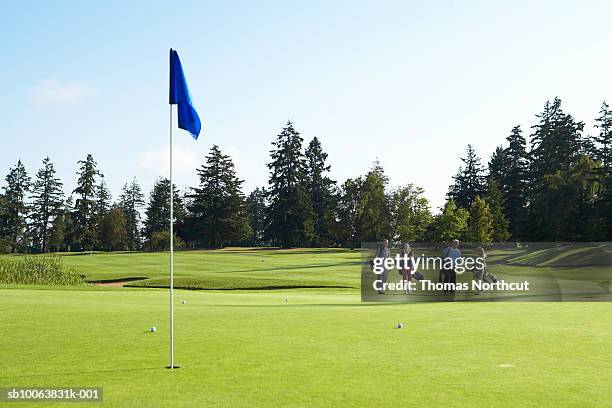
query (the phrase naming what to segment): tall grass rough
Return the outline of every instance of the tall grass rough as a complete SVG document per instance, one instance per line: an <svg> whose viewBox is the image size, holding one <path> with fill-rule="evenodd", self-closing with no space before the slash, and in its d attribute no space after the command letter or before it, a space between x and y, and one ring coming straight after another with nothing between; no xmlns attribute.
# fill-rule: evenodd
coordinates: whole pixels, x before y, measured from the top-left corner
<svg viewBox="0 0 612 408"><path fill-rule="evenodd" d="M71 267L64 265L61 257L57 256L29 256L25 257L0 257L0 283L5 284L27 284L50 285L85 285L84 275L79 274Z"/></svg>

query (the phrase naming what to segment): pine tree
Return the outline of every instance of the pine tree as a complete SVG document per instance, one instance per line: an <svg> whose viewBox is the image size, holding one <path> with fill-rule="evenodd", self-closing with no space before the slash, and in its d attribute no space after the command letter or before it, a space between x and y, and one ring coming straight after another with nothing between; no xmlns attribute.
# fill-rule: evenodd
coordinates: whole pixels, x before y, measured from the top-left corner
<svg viewBox="0 0 612 408"><path fill-rule="evenodd" d="M545 239L557 241L584 241L604 239L605 231L604 224L600 218L597 209L597 200L602 193L602 179L598 177L597 164L589 157L583 156L566 170L558 170L554 174L546 176L543 182L548 199L553 203L545 213L541 215L543 224L547 226Z"/></svg>
<svg viewBox="0 0 612 408"><path fill-rule="evenodd" d="M56 216L52 222L51 232L48 244L50 251L60 252L63 248L65 239L65 211L60 211Z"/></svg>
<svg viewBox="0 0 612 408"><path fill-rule="evenodd" d="M572 116L563 112L560 99L556 97L552 103L547 101L541 114L535 116L541 120L533 127L534 131L531 142L531 171L535 177L542 177L547 174L552 174L558 170L567 170L571 164L577 161L584 151L582 132L584 127L584 122L576 122Z"/></svg>
<svg viewBox="0 0 612 408"><path fill-rule="evenodd" d="M493 224L493 219L489 207L485 201L478 196L477 195L470 208L470 214L468 222L468 241L475 243L486 244L492 242Z"/></svg>
<svg viewBox="0 0 612 408"><path fill-rule="evenodd" d="M610 175L612 171L612 110L610 110L609 105L604 101L601 108L599 117L595 119L596 123L595 127L599 129L599 135L594 137L596 143L595 158L596 159L601 161L603 170L605 175Z"/></svg>
<svg viewBox="0 0 612 408"><path fill-rule="evenodd" d="M364 181L361 177L354 179L348 179L342 184L338 198L337 215L337 221L334 225L334 234L337 240L346 245L352 248L356 248L361 240L359 233L359 227L363 209L362 188Z"/></svg>
<svg viewBox="0 0 612 408"><path fill-rule="evenodd" d="M474 149L469 143L466 150L466 157L461 159L463 165L459 170L458 174L453 177L454 183L449 190L448 197L453 198L457 206L461 208L470 208L472 203L476 197L484 194L486 190L486 180L481 162Z"/></svg>
<svg viewBox="0 0 612 408"><path fill-rule="evenodd" d="M307 187L312 206L314 218L314 246L328 245L332 239L330 228L333 216L334 198L334 190L335 182L330 179L326 174L330 171L331 166L327 165L326 162L328 155L323 151L320 141L315 136L306 149L305 154L307 161L306 173L307 177Z"/></svg>
<svg viewBox="0 0 612 408"><path fill-rule="evenodd" d="M566 171L585 154L585 144L582 135L584 124L580 122L576 122L572 116L563 112L560 99L556 97L552 103L546 102L543 112L536 116L541 120L534 127L531 143L529 175L528 180L530 188L528 192L528 212L529 240L555 240L560 238L563 234L560 230L562 224L569 220L558 218L567 216L566 209L561 207L557 190L551 190L548 179L555 174Z"/></svg>
<svg viewBox="0 0 612 408"><path fill-rule="evenodd" d="M388 198L385 192L385 183L379 172L372 170L366 176L361 187L360 195L361 201L359 205L360 211L358 234L361 240L368 242L378 242L385 238L390 239L392 234L391 217Z"/></svg>
<svg viewBox="0 0 612 408"><path fill-rule="evenodd" d="M529 163L526 148L526 140L522 133L521 127L517 125L512 129L511 133L506 139L509 143L506 149L507 165L506 174L500 186L506 197L505 210L509 223L509 231L513 240L526 239L527 207L527 193L528 167Z"/></svg>
<svg viewBox="0 0 612 408"><path fill-rule="evenodd" d="M234 163L230 157L223 154L217 145L213 145L204 165L198 171L200 182L199 188L194 188L189 209L190 213L189 223L192 237L199 243L207 247L217 248L229 244L241 243L247 239L251 233L246 203L242 189L243 181L236 176Z"/></svg>
<svg viewBox="0 0 612 408"><path fill-rule="evenodd" d="M4 230L3 234L10 244L11 252L16 252L24 249L27 245L27 214L28 210L26 200L27 195L30 190L31 184L31 180L27 173L25 168L20 159L15 167L10 169L5 179L7 184L4 188L5 192L4 196L6 213L6 218L3 218Z"/></svg>
<svg viewBox="0 0 612 408"><path fill-rule="evenodd" d="M155 182L149 198L149 202L145 211L144 232L146 239L150 239L154 232L158 232L165 231L169 233L170 205L170 181L166 178L160 178ZM182 228L185 220L186 210L182 199L177 189L176 184L173 187L173 200L174 230L177 235Z"/></svg>
<svg viewBox="0 0 612 408"><path fill-rule="evenodd" d="M0 253L6 253L11 252L14 245L11 236L8 223L9 217L9 208L8 201L3 194L0 194Z"/></svg>
<svg viewBox="0 0 612 408"><path fill-rule="evenodd" d="M264 242L265 224L267 207L266 200L266 193L265 188L261 187L262 188L257 188L250 193L246 200L249 213L249 219L252 232L251 241L252 245L257 246L261 246Z"/></svg>
<svg viewBox="0 0 612 408"><path fill-rule="evenodd" d="M370 172L375 174L379 176L385 186L389 183L389 178L385 173L384 169L379 159L377 157L370 170Z"/></svg>
<svg viewBox="0 0 612 408"><path fill-rule="evenodd" d="M64 204L60 210L60 214L62 215L63 225L63 249L70 251L80 249L80 245L77 241L77 224L75 220L73 211L74 205L74 200L71 194L66 200Z"/></svg>
<svg viewBox="0 0 612 408"><path fill-rule="evenodd" d="M30 227L34 247L43 252L48 252L48 244L52 228L52 222L60 211L63 201L62 183L59 179L55 177L56 172L52 163L48 157L43 160L42 168L37 173L32 189L32 202L30 208L30 214L29 218L31 219Z"/></svg>
<svg viewBox="0 0 612 408"><path fill-rule="evenodd" d="M76 187L72 193L78 195L75 203L74 218L76 222L76 240L80 245L81 249L86 250L92 250L96 244L96 222L97 218L96 209L96 177L102 175L97 169L97 164L94 160L91 154L88 154L85 160L78 161L80 168L77 174L79 176Z"/></svg>
<svg viewBox="0 0 612 408"><path fill-rule="evenodd" d="M140 209L145 205L144 196L140 187L137 182L136 178L134 178L131 184L126 183L122 189L119 205L123 212L125 220L126 240L126 245L129 250L137 250L141 248L142 244L141 230L140 228L141 222Z"/></svg>
<svg viewBox="0 0 612 408"><path fill-rule="evenodd" d="M489 179L494 179L499 185L503 185L505 179L507 175L508 163L509 159L506 151L502 146L498 146L492 155L488 164L489 175L488 176Z"/></svg>
<svg viewBox="0 0 612 408"><path fill-rule="evenodd" d="M124 250L126 246L127 236L127 224L124 209L117 207L113 207L105 214L100 224L100 239L102 247L108 251L117 250Z"/></svg>
<svg viewBox="0 0 612 408"><path fill-rule="evenodd" d="M295 246L307 246L313 239L313 212L307 188L306 160L302 151L303 139L290 120L272 144L274 148L270 151L271 155L271 162L267 164L270 171L268 194L267 198L269 203L266 224L266 238L278 243L284 248Z"/></svg>
<svg viewBox="0 0 612 408"><path fill-rule="evenodd" d="M509 223L504 212L505 202L504 194L499 187L498 183L494 178L490 178L488 182L486 199L485 200L489 207L492 220L492 228L491 237L494 242L505 242L510 236L510 232L508 231Z"/></svg>
<svg viewBox="0 0 612 408"><path fill-rule="evenodd" d="M100 182L96 187L95 196L96 200L94 210L98 223L110 210L112 197L103 177L103 175Z"/></svg>

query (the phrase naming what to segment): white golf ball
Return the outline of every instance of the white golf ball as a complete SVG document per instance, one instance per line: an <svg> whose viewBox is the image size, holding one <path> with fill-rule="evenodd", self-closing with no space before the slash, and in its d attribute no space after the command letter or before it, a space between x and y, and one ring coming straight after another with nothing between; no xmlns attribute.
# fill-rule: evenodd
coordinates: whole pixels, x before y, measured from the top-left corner
<svg viewBox="0 0 612 408"><path fill-rule="evenodd" d="M288 302L288 298L284 298L284 301L287 302Z"/></svg>
<svg viewBox="0 0 612 408"><path fill-rule="evenodd" d="M404 327L403 323L400 322L399 324L398 322L396 327L399 329L403 328Z"/></svg>
<svg viewBox="0 0 612 408"><path fill-rule="evenodd" d="M183 304L187 304L187 301L186 300L182 300L181 304L182 303Z"/></svg>
<svg viewBox="0 0 612 408"><path fill-rule="evenodd" d="M149 330L150 332L155 333L157 330L157 328L155 327L151 327Z"/></svg>

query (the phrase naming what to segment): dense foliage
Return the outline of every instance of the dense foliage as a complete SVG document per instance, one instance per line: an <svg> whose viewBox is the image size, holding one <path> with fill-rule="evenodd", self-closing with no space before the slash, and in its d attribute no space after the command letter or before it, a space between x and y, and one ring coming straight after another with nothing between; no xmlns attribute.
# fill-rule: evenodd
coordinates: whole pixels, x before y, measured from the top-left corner
<svg viewBox="0 0 612 408"><path fill-rule="evenodd" d="M181 193L165 178L157 179L147 202L136 179L124 185L119 199L114 202L91 154L79 163L77 188L65 199L50 158L46 158L32 181L21 161L9 170L0 200L0 252L35 252L101 250L164 250L169 236L170 188L174 197L174 225L177 247L221 247L230 245L275 246L335 246L358 247L361 242L388 238L395 241L447 241L455 238L485 243L496 241L604 241L612 239L612 112L605 101L594 119L595 135L585 135L583 123L564 111L560 98L545 103L528 138L518 124L511 129L505 144L497 147L487 162L482 162L475 146L469 144L448 192L446 204L434 215L421 187L411 184L391 186L382 164L376 160L367 173L338 183L330 177L331 166L321 140L315 136L307 144L292 122L285 124L271 145L268 184L245 195L232 158L215 145L197 170L199 185Z"/></svg>

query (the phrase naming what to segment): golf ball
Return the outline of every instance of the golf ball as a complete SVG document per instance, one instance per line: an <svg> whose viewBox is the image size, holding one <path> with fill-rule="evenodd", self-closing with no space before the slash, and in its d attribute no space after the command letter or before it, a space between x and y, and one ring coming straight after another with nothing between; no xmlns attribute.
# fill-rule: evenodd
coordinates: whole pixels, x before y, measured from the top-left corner
<svg viewBox="0 0 612 408"><path fill-rule="evenodd" d="M403 328L404 327L403 323L400 322L399 324L398 322L396 327L399 329Z"/></svg>
<svg viewBox="0 0 612 408"><path fill-rule="evenodd" d="M182 300L181 304L182 303L183 304L187 304L187 301L186 300Z"/></svg>
<svg viewBox="0 0 612 408"><path fill-rule="evenodd" d="M288 298L284 298L284 302L288 302Z"/></svg>
<svg viewBox="0 0 612 408"><path fill-rule="evenodd" d="M151 327L149 330L150 332L155 333L157 330L157 328L155 327Z"/></svg>

